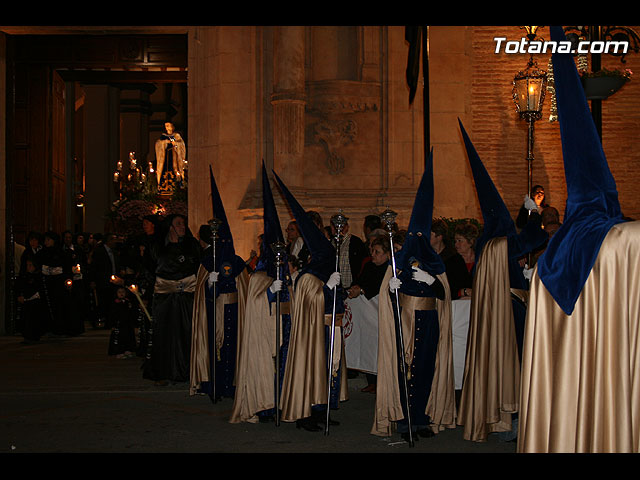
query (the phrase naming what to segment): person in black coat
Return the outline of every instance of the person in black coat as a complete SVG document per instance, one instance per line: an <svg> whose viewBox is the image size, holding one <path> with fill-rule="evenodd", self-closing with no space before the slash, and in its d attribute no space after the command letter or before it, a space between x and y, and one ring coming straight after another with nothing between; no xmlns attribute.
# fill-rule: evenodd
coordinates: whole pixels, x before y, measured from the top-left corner
<svg viewBox="0 0 640 480"><path fill-rule="evenodd" d="M28 344L38 342L45 330L46 312L44 305L43 281L42 274L35 259L27 258L25 260L24 271L19 275L16 286L17 300L20 307L20 315L22 327L21 332L24 338L23 343Z"/></svg>
<svg viewBox="0 0 640 480"><path fill-rule="evenodd" d="M97 298L97 307L100 318L106 320L106 327L111 328L108 318L109 305L115 296L115 286L111 281L112 275L123 277L124 273L121 268L120 263L120 256L117 248L118 240L117 236L113 233L109 233L104 236L104 241L96 245L92 253L92 260L90 268L90 286L95 289Z"/></svg>
<svg viewBox="0 0 640 480"><path fill-rule="evenodd" d="M114 355L118 358L127 358L135 356L135 353L137 345L135 333L135 329L137 318L136 314L137 310L128 295L127 290L124 286L117 286L115 297L111 302L109 312L110 320L110 324L113 325L109 344L108 355Z"/></svg>
<svg viewBox="0 0 640 480"><path fill-rule="evenodd" d="M72 275L70 262L60 246L59 234L49 231L44 234L44 247L36 254L36 262L40 265L44 280L43 284L44 288L46 310L48 314L48 319L45 331L56 335L65 335L67 331L65 324L68 290L67 280L71 280Z"/></svg>
<svg viewBox="0 0 640 480"><path fill-rule="evenodd" d="M27 241L28 244L21 256L20 261L20 271L17 273L21 273L25 271L26 262L28 258L29 260L35 261L37 253L42 249L42 239L40 234L34 231L32 231L28 234Z"/></svg>
<svg viewBox="0 0 640 480"><path fill-rule="evenodd" d="M549 206L545 199L545 193L544 188L540 185L536 185L532 187L531 195L531 199L536 203L537 209L537 213L540 213ZM515 223L517 228L521 229L525 227L529 220L529 209L526 208L524 204L523 204L520 209Z"/></svg>

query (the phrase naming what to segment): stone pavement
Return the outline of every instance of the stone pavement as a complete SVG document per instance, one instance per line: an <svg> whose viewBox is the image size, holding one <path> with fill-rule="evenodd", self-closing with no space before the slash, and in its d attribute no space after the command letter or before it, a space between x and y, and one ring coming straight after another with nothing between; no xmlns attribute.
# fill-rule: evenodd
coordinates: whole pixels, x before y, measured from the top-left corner
<svg viewBox="0 0 640 480"><path fill-rule="evenodd" d="M228 423L233 401L227 398L213 405L207 395L190 396L186 383L159 387L141 377L141 358L119 359L107 355L109 331L87 328L86 332L79 337L46 338L37 344L23 345L19 336L0 336L0 452L7 453L351 453L515 453L516 444L500 442L493 434L483 444L463 440L461 427L443 432L430 439L418 439L412 449L396 435L383 439L370 434L375 398L373 394L359 392L366 383L363 374L349 381L349 399L331 416L341 424L331 427L328 435L296 429L294 423L268 424L232 424Z"/></svg>

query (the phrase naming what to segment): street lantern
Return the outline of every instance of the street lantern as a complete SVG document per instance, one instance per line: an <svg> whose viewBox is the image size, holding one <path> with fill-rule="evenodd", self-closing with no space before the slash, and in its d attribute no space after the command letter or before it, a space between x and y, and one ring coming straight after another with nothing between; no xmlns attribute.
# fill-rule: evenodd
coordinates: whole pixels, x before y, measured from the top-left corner
<svg viewBox="0 0 640 480"><path fill-rule="evenodd" d="M522 118L528 121L540 119L542 114L542 107L544 102L547 80L547 73L539 69L532 55L525 70L518 72L514 78L513 83L513 97L517 111Z"/></svg>
<svg viewBox="0 0 640 480"><path fill-rule="evenodd" d="M513 87L512 94L516 109L521 118L528 122L528 153L527 157L528 167L528 193L531 197L532 181L532 172L534 137L534 122L541 118L547 83L547 73L537 67L537 63L531 54L526 68L515 75L513 82ZM527 36L531 40L535 39L535 33L538 27L524 27L528 32Z"/></svg>

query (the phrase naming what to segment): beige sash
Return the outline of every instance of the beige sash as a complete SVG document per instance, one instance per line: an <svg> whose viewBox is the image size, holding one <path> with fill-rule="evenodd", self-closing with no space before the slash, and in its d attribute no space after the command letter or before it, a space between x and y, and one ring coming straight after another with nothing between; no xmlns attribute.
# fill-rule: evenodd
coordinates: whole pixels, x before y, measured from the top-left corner
<svg viewBox="0 0 640 480"><path fill-rule="evenodd" d="M156 277L154 293L161 294L179 293L184 292L191 293L195 291L196 285L196 275L190 275L190 276L182 278L178 280L171 280L160 277Z"/></svg>

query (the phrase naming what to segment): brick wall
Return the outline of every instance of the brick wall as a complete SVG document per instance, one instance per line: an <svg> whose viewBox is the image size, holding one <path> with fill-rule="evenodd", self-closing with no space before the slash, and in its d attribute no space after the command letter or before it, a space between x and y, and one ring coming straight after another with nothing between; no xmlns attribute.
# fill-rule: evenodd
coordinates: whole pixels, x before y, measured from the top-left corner
<svg viewBox="0 0 640 480"><path fill-rule="evenodd" d="M501 36L511 40L520 40L525 32L516 26L470 26L470 48L469 57L472 64L471 97L468 101L470 125L465 125L483 161L509 209L515 216L527 189L527 123L519 118L512 99L512 80L516 73L526 67L528 56L516 54L495 54L495 37ZM620 90L602 103L603 147L618 187L619 197L624 214L634 218L640 218L640 206L637 201L640 196L640 151L637 147L640 122L640 54L630 53L622 65L619 57L602 56L602 66L608 68L629 68L637 75ZM544 105L543 118L535 123L535 139L533 171L533 184L541 184L545 187L548 201L563 214L566 194L559 128L558 122L549 122L550 97L547 93ZM549 54L536 56L539 68L547 71ZM545 39L549 38L548 26L538 33Z"/></svg>

